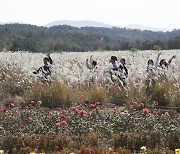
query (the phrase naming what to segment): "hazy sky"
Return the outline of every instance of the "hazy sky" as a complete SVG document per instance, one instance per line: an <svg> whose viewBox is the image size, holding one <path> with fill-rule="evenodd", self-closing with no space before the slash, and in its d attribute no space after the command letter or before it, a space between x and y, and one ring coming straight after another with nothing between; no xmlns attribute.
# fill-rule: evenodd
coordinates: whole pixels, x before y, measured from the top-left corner
<svg viewBox="0 0 180 154"><path fill-rule="evenodd" d="M87 20L103 22L112 25L121 27L126 26L130 24L137 23L148 26L159 28L180 28L180 0L0 0L0 23L11 22L17 22L33 24L38 25L44 25L48 23L53 21L64 20Z"/></svg>

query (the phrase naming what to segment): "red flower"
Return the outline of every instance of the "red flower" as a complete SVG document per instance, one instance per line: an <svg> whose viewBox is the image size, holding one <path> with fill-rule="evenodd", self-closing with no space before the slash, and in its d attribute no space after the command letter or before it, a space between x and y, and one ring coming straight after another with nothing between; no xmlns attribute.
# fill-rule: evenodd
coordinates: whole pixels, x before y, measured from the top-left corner
<svg viewBox="0 0 180 154"><path fill-rule="evenodd" d="M32 100L31 99L30 104L34 105L32 104L35 104L34 100Z"/></svg>
<svg viewBox="0 0 180 154"><path fill-rule="evenodd" d="M152 113L153 115L157 115L157 111L155 109Z"/></svg>
<svg viewBox="0 0 180 154"><path fill-rule="evenodd" d="M61 125L61 123L60 122L56 122L55 125L56 127L60 127Z"/></svg>
<svg viewBox="0 0 180 154"><path fill-rule="evenodd" d="M77 108L75 107L71 107L71 110L75 112Z"/></svg>
<svg viewBox="0 0 180 154"><path fill-rule="evenodd" d="M23 100L19 103L24 104L27 102L24 100Z"/></svg>
<svg viewBox="0 0 180 154"><path fill-rule="evenodd" d="M143 113L146 114L150 111L149 110L148 108L143 108Z"/></svg>
<svg viewBox="0 0 180 154"><path fill-rule="evenodd" d="M7 107L6 109L5 107L3 110L4 113L7 113L8 111Z"/></svg>
<svg viewBox="0 0 180 154"><path fill-rule="evenodd" d="M144 103L140 103L140 107L144 108L142 107L144 107Z"/></svg>
<svg viewBox="0 0 180 154"><path fill-rule="evenodd" d="M42 101L38 100L40 101L37 101L37 104L40 105L42 104Z"/></svg>
<svg viewBox="0 0 180 154"><path fill-rule="evenodd" d="M30 117L27 119L30 121L34 120Z"/></svg>
<svg viewBox="0 0 180 154"><path fill-rule="evenodd" d="M138 103L137 102L133 102L133 105L137 105Z"/></svg>
<svg viewBox="0 0 180 154"><path fill-rule="evenodd" d="M16 106L15 105L14 103L10 103L10 107L12 108Z"/></svg>
<svg viewBox="0 0 180 154"><path fill-rule="evenodd" d="M62 121L60 125L65 126L67 125L67 122L66 121Z"/></svg>

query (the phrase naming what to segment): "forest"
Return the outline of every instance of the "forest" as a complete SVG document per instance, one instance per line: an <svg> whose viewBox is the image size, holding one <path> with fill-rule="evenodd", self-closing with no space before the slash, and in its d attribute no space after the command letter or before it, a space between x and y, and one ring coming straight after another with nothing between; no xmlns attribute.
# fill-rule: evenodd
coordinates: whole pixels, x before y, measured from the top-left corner
<svg viewBox="0 0 180 154"><path fill-rule="evenodd" d="M0 51L20 51L41 52L45 52L49 51L56 52L63 52L61 51L74 52L96 51L98 50L107 51L130 50L134 51L139 50L161 50L180 49L180 29L176 29L170 32L160 32L162 31L155 32L146 30L142 31L137 29L131 29L112 27L114 28L92 27L85 27L79 28L66 25L62 25L50 27L49 28L45 27L25 24L7 24L3 25L0 25Z"/></svg>

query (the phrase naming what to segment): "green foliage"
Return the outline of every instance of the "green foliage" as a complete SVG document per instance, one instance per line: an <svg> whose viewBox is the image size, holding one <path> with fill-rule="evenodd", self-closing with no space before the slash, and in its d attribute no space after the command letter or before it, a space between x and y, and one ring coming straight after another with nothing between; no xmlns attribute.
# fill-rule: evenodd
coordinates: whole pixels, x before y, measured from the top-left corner
<svg viewBox="0 0 180 154"><path fill-rule="evenodd" d="M161 50L161 46L159 45L154 45L153 47L153 51L154 50L160 51Z"/></svg>
<svg viewBox="0 0 180 154"><path fill-rule="evenodd" d="M161 33L163 32L154 32L148 31L132 30L124 28L108 28L86 27L78 28L65 25L60 26L56 26L48 28L22 24L7 24L5 25L0 25L0 51L3 51L5 49L8 51L26 50L28 51L35 52L56 51L54 52L69 51L75 52L84 51L107 50L129 50L133 49L144 50L148 50L152 49L156 45L161 46L162 49L180 49L180 38L177 36L180 36L180 30L175 30L171 32Z"/></svg>

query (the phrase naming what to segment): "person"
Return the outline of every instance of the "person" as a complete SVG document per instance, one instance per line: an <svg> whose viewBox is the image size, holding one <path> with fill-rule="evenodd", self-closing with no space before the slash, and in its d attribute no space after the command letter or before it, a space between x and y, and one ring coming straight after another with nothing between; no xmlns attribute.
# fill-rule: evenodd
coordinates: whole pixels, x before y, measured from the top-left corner
<svg viewBox="0 0 180 154"><path fill-rule="evenodd" d="M110 68L114 71L117 71L118 70L117 57L115 56L111 56L110 61L111 65L112 63L112 68Z"/></svg>
<svg viewBox="0 0 180 154"><path fill-rule="evenodd" d="M97 68L97 62L94 58L93 60L93 55L90 56L90 60L88 59L86 59L86 64L87 68L92 70Z"/></svg>
<svg viewBox="0 0 180 154"><path fill-rule="evenodd" d="M44 58L43 57L44 66L40 67L40 68L33 72L33 74L37 74L41 73L42 76L41 81L44 83L50 84L51 82L51 73L52 69L51 65L53 64L52 58L51 58L50 54L46 54L48 55Z"/></svg>
<svg viewBox="0 0 180 154"><path fill-rule="evenodd" d="M159 67L163 69L168 69L169 66L174 58L176 58L176 55L173 55L171 58L171 60L170 58L168 62L167 63L165 59L161 59L161 61L159 63Z"/></svg>
<svg viewBox="0 0 180 154"><path fill-rule="evenodd" d="M126 62L124 58L121 58L120 61L119 70L118 68L119 74L118 76L120 80L121 81L123 86L125 87L126 85L126 81L125 81L128 76L128 70L126 66L125 67Z"/></svg>
<svg viewBox="0 0 180 154"><path fill-rule="evenodd" d="M169 60L167 63L165 59L161 59L158 66L158 73L160 76L161 77L166 77L166 73L168 70L171 63L174 58L176 58L176 55L173 55Z"/></svg>

